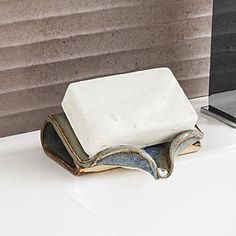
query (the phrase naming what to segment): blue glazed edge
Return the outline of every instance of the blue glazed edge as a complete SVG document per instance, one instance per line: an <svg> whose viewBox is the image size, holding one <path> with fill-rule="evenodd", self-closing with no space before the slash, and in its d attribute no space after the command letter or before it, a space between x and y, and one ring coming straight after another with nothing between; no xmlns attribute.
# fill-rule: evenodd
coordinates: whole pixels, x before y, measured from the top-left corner
<svg viewBox="0 0 236 236"><path fill-rule="evenodd" d="M141 149L140 148L128 145L123 145L116 147L109 148L97 154L94 159L97 160L91 166L106 165L120 167L138 169L142 170L152 175L156 179L169 177L172 174L174 165L174 158L180 154L184 150L193 144L197 142L203 138L203 133L198 130L189 130L179 134L174 140L170 143L161 144L148 147Z"/></svg>

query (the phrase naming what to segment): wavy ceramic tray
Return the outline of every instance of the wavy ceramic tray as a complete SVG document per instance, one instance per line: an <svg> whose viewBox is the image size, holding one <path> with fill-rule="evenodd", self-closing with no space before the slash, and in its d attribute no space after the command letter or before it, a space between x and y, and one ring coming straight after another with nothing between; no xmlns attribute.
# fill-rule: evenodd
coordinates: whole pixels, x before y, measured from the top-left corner
<svg viewBox="0 0 236 236"><path fill-rule="evenodd" d="M156 179L169 177L173 171L174 163L174 158L179 155L198 151L200 148L200 141L203 137L203 133L197 129L195 130L189 130L181 133L170 142L162 144L146 147L142 149L135 147L136 146L123 145L106 149L91 157L86 154L83 149L73 131L64 113L59 114L48 117L41 131L41 140L43 148L46 154L51 158L73 174L77 175L94 172L98 172L121 167L125 168L138 169L149 173Z"/></svg>

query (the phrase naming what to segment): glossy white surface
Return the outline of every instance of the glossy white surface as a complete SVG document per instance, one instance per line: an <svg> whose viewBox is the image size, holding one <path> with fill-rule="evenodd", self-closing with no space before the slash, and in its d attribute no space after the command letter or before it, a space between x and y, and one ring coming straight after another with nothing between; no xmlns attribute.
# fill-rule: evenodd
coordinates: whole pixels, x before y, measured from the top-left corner
<svg viewBox="0 0 236 236"><path fill-rule="evenodd" d="M171 139L181 132L195 127L198 117L192 106L170 69L166 68L153 69L124 74L120 74L107 77L73 83L69 85L62 103L63 109L71 125L83 148L88 155L93 156L105 149L114 146L118 146L123 144L132 145L139 147L144 147L165 142Z"/></svg>
<svg viewBox="0 0 236 236"><path fill-rule="evenodd" d="M167 180L157 181L147 174L142 172L121 169L102 173L76 177L72 176L45 156L40 146L39 137L39 131L0 139L0 235L6 236L10 235L27 236L48 236L55 235L59 236L78 235L149 235L210 236L236 236L235 222L236 216L236 130L206 116L201 114L199 124L200 128L205 132L202 151L198 153L177 158L173 175ZM206 104L206 99L198 99L193 102L197 108Z"/></svg>

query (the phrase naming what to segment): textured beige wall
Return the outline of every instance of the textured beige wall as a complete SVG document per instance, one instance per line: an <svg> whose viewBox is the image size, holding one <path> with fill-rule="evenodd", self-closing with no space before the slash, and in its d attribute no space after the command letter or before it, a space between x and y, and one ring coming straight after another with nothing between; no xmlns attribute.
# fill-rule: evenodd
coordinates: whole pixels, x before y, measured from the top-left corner
<svg viewBox="0 0 236 236"><path fill-rule="evenodd" d="M207 94L208 84L212 0L35 0L0 0L0 136L4 136L34 130L40 128L42 122L48 114L60 111L59 106L67 86L71 82L106 75L163 66L168 66L173 70L177 78L189 97L195 97Z"/></svg>

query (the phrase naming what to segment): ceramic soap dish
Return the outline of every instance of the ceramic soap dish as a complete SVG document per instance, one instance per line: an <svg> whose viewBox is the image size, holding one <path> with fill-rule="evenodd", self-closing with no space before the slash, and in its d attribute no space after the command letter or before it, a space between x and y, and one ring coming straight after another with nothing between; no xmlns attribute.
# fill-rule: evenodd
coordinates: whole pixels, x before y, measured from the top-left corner
<svg viewBox="0 0 236 236"><path fill-rule="evenodd" d="M99 172L116 168L121 167L141 170L149 173L156 179L169 177L173 170L175 157L184 154L195 152L199 150L201 146L200 141L203 137L203 133L199 129L185 131L176 136L172 141L165 143L142 148L134 147L136 146L122 145L106 149L100 152L93 157L89 157L84 151L69 123L64 113L59 114L48 117L41 131L41 138L43 149L48 156L74 175L78 175L95 172Z"/></svg>
<svg viewBox="0 0 236 236"><path fill-rule="evenodd" d="M69 171L75 175L103 171L120 167L142 170L150 174L156 179L169 177L173 170L174 158L179 155L198 151L200 147L200 141L203 137L203 133L196 127L198 116L170 70L166 68L160 68L108 77L74 83L69 86L62 103L63 113L49 116L45 122L41 132L41 139L43 148L46 154Z"/></svg>

